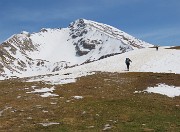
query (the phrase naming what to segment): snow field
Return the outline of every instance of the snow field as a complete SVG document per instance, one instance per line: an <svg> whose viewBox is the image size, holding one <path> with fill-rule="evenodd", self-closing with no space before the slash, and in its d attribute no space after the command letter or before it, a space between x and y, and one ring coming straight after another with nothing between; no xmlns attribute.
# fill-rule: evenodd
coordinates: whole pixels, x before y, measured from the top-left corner
<svg viewBox="0 0 180 132"><path fill-rule="evenodd" d="M148 48L136 50L117 55L100 60L89 63L82 65L66 69L56 72L51 76L50 77L46 76L42 77L44 78L33 80L35 79L29 80L32 81L37 81L41 80L45 81L49 81L53 84L61 84L75 82L77 77L79 77L94 74L98 71L103 72L117 72L121 73L123 72L127 72L125 61L125 58L129 57L132 61L132 62L130 66L130 72L147 72L168 73L173 73L180 74L180 70L179 65L180 65L180 61L177 61L180 56L180 51L178 50L164 49L166 48L162 47L157 51L153 48Z"/></svg>
<svg viewBox="0 0 180 132"><path fill-rule="evenodd" d="M180 62L176 60L180 57L180 51L178 50L174 50L166 49L162 47L157 51L153 48L149 48L131 51L129 52L114 56L90 63L63 70L55 73L54 76L49 76L51 77L45 76L41 80L45 81L49 81L53 84L62 84L75 82L77 77L85 76L95 74L95 72L99 71L104 72L117 72L121 73L123 72L127 72L125 62L125 57L129 57L132 61L130 68L130 72L154 72L161 73L159 72L168 73L173 73L180 74L180 67L179 69ZM178 96L180 95L178 86L175 90L174 88L166 85L160 85L156 88L148 88L147 92L152 92L157 93L164 94L170 97ZM39 81L33 79L29 81ZM159 90L159 89L163 89L164 90Z"/></svg>
<svg viewBox="0 0 180 132"><path fill-rule="evenodd" d="M158 86L153 87L149 87L145 90L143 90L149 93L156 93L168 96L169 97L171 97L180 96L180 87L170 86L169 86L165 84L158 84Z"/></svg>

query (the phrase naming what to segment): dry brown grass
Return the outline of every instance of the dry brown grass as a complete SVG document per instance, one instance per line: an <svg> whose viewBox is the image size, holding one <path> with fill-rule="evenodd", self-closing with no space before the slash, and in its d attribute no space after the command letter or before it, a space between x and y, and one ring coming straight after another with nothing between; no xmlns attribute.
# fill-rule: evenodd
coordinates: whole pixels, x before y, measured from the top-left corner
<svg viewBox="0 0 180 132"><path fill-rule="evenodd" d="M180 46L176 46L169 48L165 48L168 49L175 49L179 50L180 48Z"/></svg>
<svg viewBox="0 0 180 132"><path fill-rule="evenodd" d="M0 115L0 131L67 131L102 131L108 123L110 126L110 131L161 131L178 132L180 129L180 97L170 98L164 95L143 93L134 94L134 91L141 91L145 89L149 86L154 86L159 83L165 83L168 85L180 86L180 80L179 82L180 75L176 74L141 73L97 73L97 74L85 77L79 78L76 83L55 86L57 90L53 91L60 96L54 97L43 98L38 95L40 94L31 94L25 93L33 90L31 86L36 86L37 88L52 87L51 85L48 85L41 82L29 83L23 83L16 80L8 81L10 80L0 82L0 111L4 110ZM55 122L60 124L45 127L38 123L46 123L48 122ZM83 99L74 99L73 96L83 96Z"/></svg>

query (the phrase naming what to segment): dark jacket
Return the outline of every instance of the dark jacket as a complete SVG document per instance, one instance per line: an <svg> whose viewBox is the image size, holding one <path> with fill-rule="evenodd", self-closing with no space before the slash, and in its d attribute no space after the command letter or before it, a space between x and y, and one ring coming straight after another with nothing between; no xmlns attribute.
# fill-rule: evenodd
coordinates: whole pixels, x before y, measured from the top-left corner
<svg viewBox="0 0 180 132"><path fill-rule="evenodd" d="M126 64L130 64L130 62L133 62L128 58L126 58L125 62Z"/></svg>

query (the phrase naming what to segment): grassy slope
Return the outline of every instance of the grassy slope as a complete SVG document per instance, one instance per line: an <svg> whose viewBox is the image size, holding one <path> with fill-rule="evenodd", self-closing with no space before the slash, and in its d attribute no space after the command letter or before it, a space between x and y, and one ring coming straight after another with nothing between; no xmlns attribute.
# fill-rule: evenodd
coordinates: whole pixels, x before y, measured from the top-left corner
<svg viewBox="0 0 180 132"><path fill-rule="evenodd" d="M45 87L51 87L50 85L46 85L40 82L34 83L23 83L16 80L12 81L4 81L0 82L0 130L3 131L57 131L102 131L105 125L109 124L111 127L110 131L151 131L165 132L163 131L178 132L180 129L180 97L170 98L169 97L157 94L139 93L134 94L134 91L140 91L145 89L149 86L154 86L158 83L164 83L171 85L180 86L180 80L179 82L180 75L173 74L143 73L97 73L97 74L81 78L78 79L76 83L55 86L57 90L53 91L60 96L58 97L41 98L38 94L29 94L25 92L32 91L32 86L36 86L40 88ZM45 127L39 124L45 122L56 122L61 123L58 125L53 125ZM73 98L72 96L78 96L82 96L85 98L78 100Z"/></svg>

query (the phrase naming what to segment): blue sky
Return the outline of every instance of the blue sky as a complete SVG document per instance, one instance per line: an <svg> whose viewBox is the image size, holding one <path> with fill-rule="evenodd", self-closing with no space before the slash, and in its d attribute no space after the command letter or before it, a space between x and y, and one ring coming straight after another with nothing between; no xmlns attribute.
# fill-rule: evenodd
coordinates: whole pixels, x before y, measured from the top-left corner
<svg viewBox="0 0 180 132"><path fill-rule="evenodd" d="M115 27L126 32L131 35L135 37L143 40L153 44L164 45L180 45L180 0L0 0L0 42L4 41L12 35L19 33L24 30L30 32L38 32L42 28L52 28L67 27L69 23L79 18L83 18L107 24Z"/></svg>

